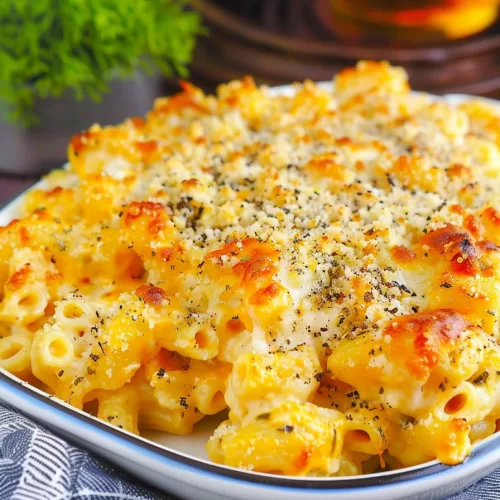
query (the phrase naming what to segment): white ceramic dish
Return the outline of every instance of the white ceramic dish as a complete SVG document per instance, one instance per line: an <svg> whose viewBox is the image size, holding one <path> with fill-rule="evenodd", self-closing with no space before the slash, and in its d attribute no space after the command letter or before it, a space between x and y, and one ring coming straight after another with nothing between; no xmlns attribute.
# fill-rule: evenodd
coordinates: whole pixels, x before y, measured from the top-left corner
<svg viewBox="0 0 500 500"><path fill-rule="evenodd" d="M495 435L475 445L471 456L462 464L453 467L445 466L435 461L402 470L347 478L308 478L286 477L242 471L214 464L208 461L205 449L206 439L216 424L213 418L203 422L192 436L174 436L156 432L143 437L138 437L86 414L32 387L0 369L0 399L9 403L33 419L78 445L88 449L122 467L135 476L156 487L189 500L218 500L222 498L234 500L347 500L438 499L460 491L500 465L500 434ZM0 225L6 224L15 216L22 199L22 195L0 211ZM462 102L470 97L459 95L449 95L441 98L451 103ZM287 86L273 89L274 93L285 94L293 93L293 87ZM330 83L323 83L322 87L329 88Z"/></svg>

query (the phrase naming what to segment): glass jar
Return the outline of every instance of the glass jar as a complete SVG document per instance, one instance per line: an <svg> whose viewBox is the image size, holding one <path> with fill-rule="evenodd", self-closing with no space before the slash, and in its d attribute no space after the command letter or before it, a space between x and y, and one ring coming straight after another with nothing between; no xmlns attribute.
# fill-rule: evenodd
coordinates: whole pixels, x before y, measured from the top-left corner
<svg viewBox="0 0 500 500"><path fill-rule="evenodd" d="M463 38L479 32L491 25L497 19L500 0L328 0L331 8L331 17L332 26L339 36L356 39L417 44L433 43Z"/></svg>

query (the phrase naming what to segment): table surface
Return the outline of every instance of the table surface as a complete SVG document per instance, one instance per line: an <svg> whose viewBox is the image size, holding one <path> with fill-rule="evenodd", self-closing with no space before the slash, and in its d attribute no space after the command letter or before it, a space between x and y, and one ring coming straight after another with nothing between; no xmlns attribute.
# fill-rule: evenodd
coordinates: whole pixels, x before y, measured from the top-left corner
<svg viewBox="0 0 500 500"><path fill-rule="evenodd" d="M35 178L23 178L0 176L0 207L2 207L15 197L33 184L39 179Z"/></svg>

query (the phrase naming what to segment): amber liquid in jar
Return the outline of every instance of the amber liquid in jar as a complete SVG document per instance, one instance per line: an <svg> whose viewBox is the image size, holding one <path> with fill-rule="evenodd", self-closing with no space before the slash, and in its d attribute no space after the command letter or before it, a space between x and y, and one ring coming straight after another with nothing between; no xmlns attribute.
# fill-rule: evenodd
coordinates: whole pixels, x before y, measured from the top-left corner
<svg viewBox="0 0 500 500"><path fill-rule="evenodd" d="M389 41L416 44L423 44L463 38L479 32L494 23L497 18L500 0L329 0L332 14L332 26L338 34L348 38Z"/></svg>

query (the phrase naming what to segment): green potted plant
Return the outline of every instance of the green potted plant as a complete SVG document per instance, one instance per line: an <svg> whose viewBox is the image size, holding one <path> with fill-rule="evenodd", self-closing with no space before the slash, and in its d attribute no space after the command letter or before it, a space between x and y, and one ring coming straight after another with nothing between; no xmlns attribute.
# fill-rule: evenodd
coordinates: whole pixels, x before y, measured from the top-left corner
<svg viewBox="0 0 500 500"><path fill-rule="evenodd" d="M0 172L18 175L35 174L58 166L65 159L66 146L70 135L97 122L104 124L116 123L131 115L145 114L161 91L162 76L186 76L196 37L202 30L198 13L189 9L188 0L5 0L0 2Z"/></svg>

